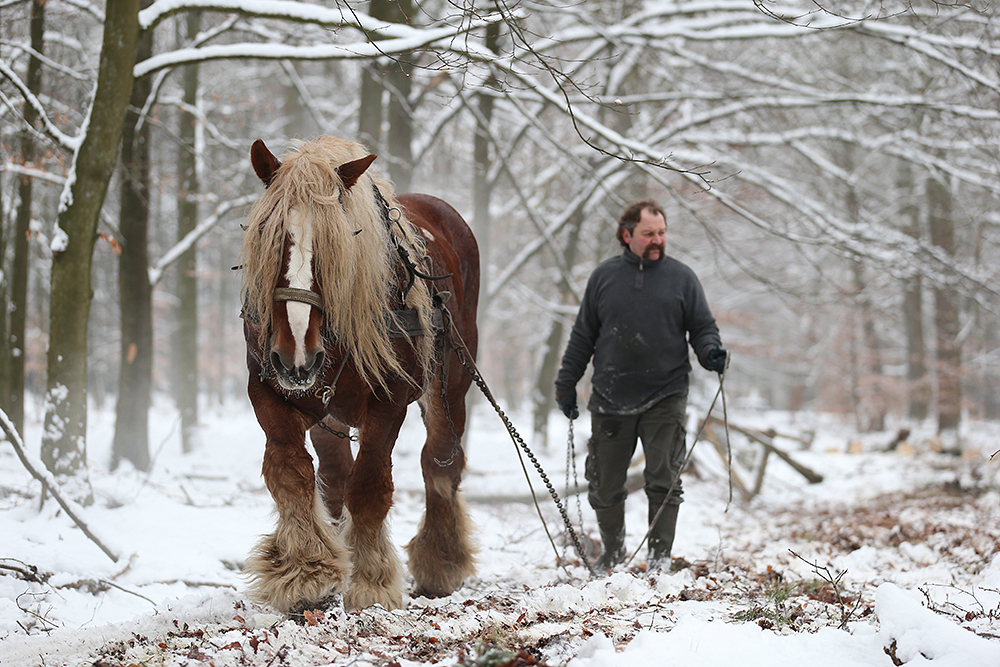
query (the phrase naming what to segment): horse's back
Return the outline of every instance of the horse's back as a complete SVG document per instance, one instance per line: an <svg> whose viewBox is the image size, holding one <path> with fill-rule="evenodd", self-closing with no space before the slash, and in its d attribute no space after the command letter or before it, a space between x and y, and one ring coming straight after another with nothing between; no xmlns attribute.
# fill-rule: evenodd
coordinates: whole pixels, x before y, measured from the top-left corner
<svg viewBox="0 0 1000 667"><path fill-rule="evenodd" d="M429 231L434 238L430 238L430 242L438 242L435 232L442 234L459 255L474 261L478 272L479 255L477 242L469 226L459 212L447 202L432 195L413 193L397 194L397 200L404 210L409 220L419 228Z"/></svg>
<svg viewBox="0 0 1000 667"><path fill-rule="evenodd" d="M408 220L417 227L428 242L428 249L437 262L443 262L444 266L434 266L436 273L455 273L454 282L461 280L461 293L455 294L463 311L475 313L477 307L480 273L480 258L477 242L469 226L458 211L445 201L431 195L411 193L397 195L396 199L404 211Z"/></svg>

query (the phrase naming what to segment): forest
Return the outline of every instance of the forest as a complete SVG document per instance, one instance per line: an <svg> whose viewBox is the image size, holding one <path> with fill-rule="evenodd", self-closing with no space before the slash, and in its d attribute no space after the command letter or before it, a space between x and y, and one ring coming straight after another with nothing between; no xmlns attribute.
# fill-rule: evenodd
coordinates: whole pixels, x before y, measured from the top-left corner
<svg viewBox="0 0 1000 667"><path fill-rule="evenodd" d="M22 433L26 421L44 424L41 458L57 477L85 476L87 414L95 405L115 411L112 463L150 466L149 414L156 396L167 396L179 410L185 452L199 447L199 409L245 394L246 371L237 265L244 214L262 189L249 164L249 146L260 137L274 150L324 133L358 139L379 156L375 165L400 191L431 193L454 204L474 229L482 256L479 365L499 400L535 416L524 429L544 446L554 408L552 382L588 276L598 261L619 252L613 225L629 200L655 197L668 212L668 253L696 269L732 356L725 387L733 405L847 414L863 432L932 422L948 449L961 450L963 424L1000 418L1000 282L1000 20L993 2L898 1L622 0L563 2L197 0L0 0L0 290L7 306L0 321L0 406ZM694 387L712 391L708 374L695 370Z"/></svg>

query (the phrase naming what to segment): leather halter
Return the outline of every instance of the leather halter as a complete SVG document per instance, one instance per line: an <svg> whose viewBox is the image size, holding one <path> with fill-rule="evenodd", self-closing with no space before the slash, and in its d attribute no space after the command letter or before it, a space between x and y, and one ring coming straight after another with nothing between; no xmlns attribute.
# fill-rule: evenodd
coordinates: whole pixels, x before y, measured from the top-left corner
<svg viewBox="0 0 1000 667"><path fill-rule="evenodd" d="M305 289L286 287L279 287L274 289L273 298L276 301L293 301L305 303L323 311L323 302L321 297L318 293Z"/></svg>

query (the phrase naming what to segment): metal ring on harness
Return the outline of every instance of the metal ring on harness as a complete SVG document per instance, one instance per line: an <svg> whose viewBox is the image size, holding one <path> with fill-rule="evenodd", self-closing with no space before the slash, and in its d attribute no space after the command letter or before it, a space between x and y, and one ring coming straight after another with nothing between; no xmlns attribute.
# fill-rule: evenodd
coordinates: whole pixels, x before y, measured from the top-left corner
<svg viewBox="0 0 1000 667"><path fill-rule="evenodd" d="M429 275L418 270L415 262L410 258L408 250L403 246L402 242L392 230L392 225L394 221L401 229L402 211L397 207L391 207L377 186L373 184L373 192L381 208L383 220L392 243L405 269L409 274L409 279L407 285L402 294L404 302L417 277L430 281L442 280L453 277L453 273L439 276ZM394 211L397 217L391 216Z"/></svg>

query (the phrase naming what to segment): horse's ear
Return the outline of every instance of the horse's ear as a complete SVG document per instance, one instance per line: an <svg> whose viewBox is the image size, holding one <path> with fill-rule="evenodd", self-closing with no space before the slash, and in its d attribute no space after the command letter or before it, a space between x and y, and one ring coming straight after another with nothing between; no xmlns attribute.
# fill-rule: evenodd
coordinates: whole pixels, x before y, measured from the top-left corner
<svg viewBox="0 0 1000 667"><path fill-rule="evenodd" d="M337 169L338 173L343 181L345 189L349 190L357 181L377 157L375 154L371 154L366 157L342 164Z"/></svg>
<svg viewBox="0 0 1000 667"><path fill-rule="evenodd" d="M272 154L261 139L257 139L253 144L250 152L252 165L256 174L267 188L271 183L275 174L281 165L280 161Z"/></svg>

